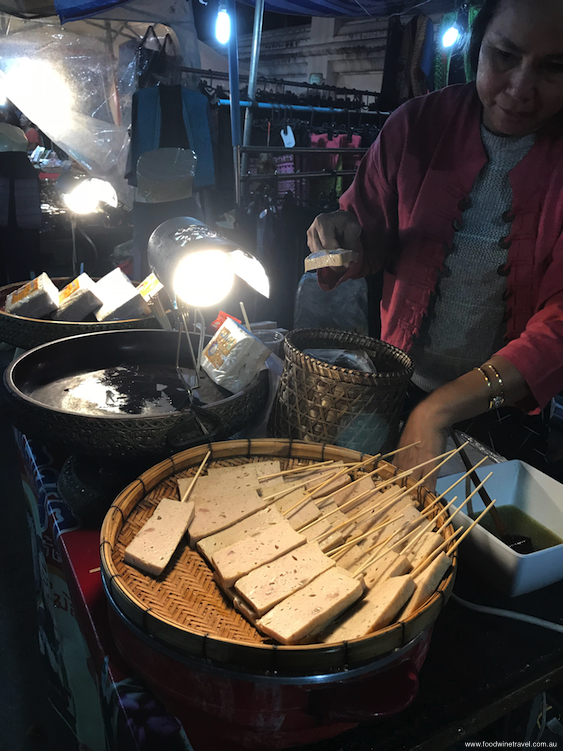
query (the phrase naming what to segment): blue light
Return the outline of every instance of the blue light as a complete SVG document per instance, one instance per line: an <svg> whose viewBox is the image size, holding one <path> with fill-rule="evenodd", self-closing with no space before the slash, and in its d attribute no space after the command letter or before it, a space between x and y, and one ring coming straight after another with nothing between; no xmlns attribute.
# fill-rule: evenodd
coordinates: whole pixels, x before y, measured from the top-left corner
<svg viewBox="0 0 563 751"><path fill-rule="evenodd" d="M228 13L225 8L220 6L217 17L215 31L217 41L221 44L225 44L229 41L231 32L231 21Z"/></svg>
<svg viewBox="0 0 563 751"><path fill-rule="evenodd" d="M460 36L460 30L454 26L452 26L444 33L442 39L442 43L443 47L447 48L452 46L456 44Z"/></svg>

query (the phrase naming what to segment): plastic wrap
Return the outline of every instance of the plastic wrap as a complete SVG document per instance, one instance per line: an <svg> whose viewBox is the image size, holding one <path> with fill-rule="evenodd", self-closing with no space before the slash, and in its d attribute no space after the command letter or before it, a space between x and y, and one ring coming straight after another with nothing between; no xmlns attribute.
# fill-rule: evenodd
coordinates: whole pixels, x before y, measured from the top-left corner
<svg viewBox="0 0 563 751"><path fill-rule="evenodd" d="M5 306L6 312L31 318L41 318L51 313L57 309L59 304L59 291L46 273L42 273L38 277L15 290L7 296Z"/></svg>
<svg viewBox="0 0 563 751"><path fill-rule="evenodd" d="M377 373L377 369L367 353L363 350L324 349L304 349L303 353L327 363L335 366L368 373Z"/></svg>
<svg viewBox="0 0 563 751"><path fill-rule="evenodd" d="M233 393L237 393L250 385L271 353L270 349L248 331L231 319L227 318L205 348L203 352L202 367L209 377L218 385Z"/></svg>
<svg viewBox="0 0 563 751"><path fill-rule="evenodd" d="M360 334L368 334L368 303L367 284L364 279L345 281L329 293L324 291L318 285L316 272L306 272L301 278L296 293L294 315L294 328L335 328L341 330L353 331Z"/></svg>
<svg viewBox="0 0 563 751"><path fill-rule="evenodd" d="M160 148L155 150L144 152L139 158L137 165L137 201L151 203L159 203L180 200L191 196L197 160L196 154L192 150L176 148Z"/></svg>
<svg viewBox="0 0 563 751"><path fill-rule="evenodd" d="M57 17L30 21L3 15L4 34L0 37L0 83L6 95L24 115L91 175L111 182L121 202L130 206L133 201L133 191L124 178L128 151L132 96L136 87L137 50L149 25L155 22L158 35L162 39L173 30L157 21L168 16L177 20L179 45L185 65L197 65L199 55L195 33L191 34L193 18L189 4L172 2L136 10L142 3L132 3L111 12L112 18L145 18L145 22L110 20L106 16L68 23L62 28ZM195 45L191 56L188 48Z"/></svg>

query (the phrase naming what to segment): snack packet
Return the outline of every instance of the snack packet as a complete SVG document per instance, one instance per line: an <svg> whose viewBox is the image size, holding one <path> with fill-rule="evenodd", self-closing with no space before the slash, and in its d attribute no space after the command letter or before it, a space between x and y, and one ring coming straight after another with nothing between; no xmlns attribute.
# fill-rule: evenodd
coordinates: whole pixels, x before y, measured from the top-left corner
<svg viewBox="0 0 563 751"><path fill-rule="evenodd" d="M271 353L270 349L257 338L232 319L227 318L207 345L203 351L202 366L207 375L218 385L234 393L241 391L249 385L254 379Z"/></svg>

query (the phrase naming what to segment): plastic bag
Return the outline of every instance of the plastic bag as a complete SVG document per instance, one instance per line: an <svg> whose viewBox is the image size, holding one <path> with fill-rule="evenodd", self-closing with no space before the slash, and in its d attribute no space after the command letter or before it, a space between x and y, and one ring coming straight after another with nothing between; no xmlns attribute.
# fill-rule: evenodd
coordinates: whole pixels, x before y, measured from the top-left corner
<svg viewBox="0 0 563 751"><path fill-rule="evenodd" d="M136 74L137 88L145 88L153 86L159 83L172 84L179 83L178 61L179 57L171 36L167 33L162 43L156 33L154 28L151 24L147 29L137 51Z"/></svg>
<svg viewBox="0 0 563 751"><path fill-rule="evenodd" d="M318 349L309 348L302 351L304 354L335 366L368 373L377 373L377 370L368 355L364 350Z"/></svg>
<svg viewBox="0 0 563 751"><path fill-rule="evenodd" d="M331 291L325 292L318 285L316 272L305 272L301 278L296 292L294 314L294 328L330 328L351 331L361 334L368 335L368 301L367 284L364 279L346 281Z"/></svg>

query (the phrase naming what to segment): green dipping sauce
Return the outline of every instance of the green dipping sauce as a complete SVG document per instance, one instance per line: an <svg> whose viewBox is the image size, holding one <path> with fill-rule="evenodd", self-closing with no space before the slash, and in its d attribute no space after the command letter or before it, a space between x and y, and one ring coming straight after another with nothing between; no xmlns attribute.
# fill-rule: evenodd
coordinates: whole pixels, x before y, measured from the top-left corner
<svg viewBox="0 0 563 751"><path fill-rule="evenodd" d="M556 535L550 530L535 520L515 505L504 505L502 506L496 506L498 512L507 529L510 534L528 537L532 540L534 552L552 547L563 543L563 539ZM489 514L483 517L479 524L496 537L499 538L499 534ZM478 511L469 516L474 519L482 512Z"/></svg>

